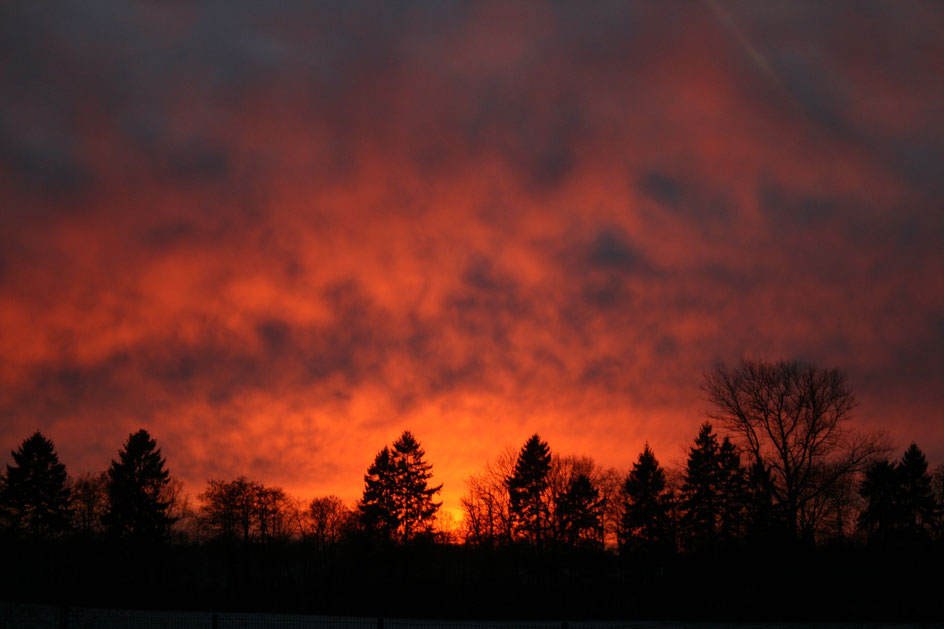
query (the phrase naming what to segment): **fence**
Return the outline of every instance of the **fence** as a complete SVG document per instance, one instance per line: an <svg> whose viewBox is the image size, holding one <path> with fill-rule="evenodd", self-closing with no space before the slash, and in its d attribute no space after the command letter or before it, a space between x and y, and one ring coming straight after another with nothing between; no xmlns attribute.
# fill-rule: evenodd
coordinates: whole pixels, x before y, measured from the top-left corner
<svg viewBox="0 0 944 629"><path fill-rule="evenodd" d="M935 627L944 628L944 624L851 623L791 623L645 622L588 622L458 621L266 614L154 611L105 609L6 603L0 602L0 629L733 629L853 629L865 627L872 629L911 629Z"/></svg>

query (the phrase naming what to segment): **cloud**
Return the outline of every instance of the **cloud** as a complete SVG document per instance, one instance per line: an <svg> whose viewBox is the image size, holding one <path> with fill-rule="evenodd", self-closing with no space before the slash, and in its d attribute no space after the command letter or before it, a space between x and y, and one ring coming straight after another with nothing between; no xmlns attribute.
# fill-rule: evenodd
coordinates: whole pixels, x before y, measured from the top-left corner
<svg viewBox="0 0 944 629"><path fill-rule="evenodd" d="M52 13L33 3L0 8L0 50L10 62L0 73L0 191L9 210L0 214L0 446L12 448L36 427L49 432L72 471L104 468L129 432L145 425L157 436L173 469L195 494L207 477L255 476L305 496L329 492L356 499L364 469L378 449L409 427L422 439L451 508L457 508L463 478L501 449L539 431L557 451L595 455L604 465L628 466L645 440L667 454L692 438L703 418L700 374L716 360L801 358L847 370L863 401L858 415L862 427L902 426L900 441L916 439L933 460L942 459L939 386L942 230L939 167L944 135L934 60L941 57L940 12L901 3L758 5L718 1L727 21L706 5L431 3L260 4L204 1L191 6L65 2Z"/></svg>

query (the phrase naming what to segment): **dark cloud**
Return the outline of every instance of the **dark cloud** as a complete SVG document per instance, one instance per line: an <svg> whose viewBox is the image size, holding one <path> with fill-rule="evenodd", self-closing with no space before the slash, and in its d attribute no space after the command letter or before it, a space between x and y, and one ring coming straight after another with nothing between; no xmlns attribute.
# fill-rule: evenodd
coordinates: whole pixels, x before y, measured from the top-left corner
<svg viewBox="0 0 944 629"><path fill-rule="evenodd" d="M682 183L677 180L658 172L649 172L639 179L639 187L643 194L651 198L664 205L674 208L678 206L682 198L684 191L684 187Z"/></svg>
<svg viewBox="0 0 944 629"><path fill-rule="evenodd" d="M895 413L939 418L941 319L941 95L937 79L943 15L931 6L887 2L762 4L729 0L695 4L418 2L278 3L206 0L189 5L121 2L7 3L0 12L0 190L9 207L0 216L0 410L4 445L39 427L58 430L76 467L101 467L130 429L152 426L180 474L193 483L246 472L311 493L329 489L353 498L369 456L409 423L459 496L462 477L507 442L540 430L562 451L585 443L607 465L624 465L626 453L648 438L658 448L675 447L698 428L700 373L715 359L801 357L846 369L863 393L862 424L877 427Z"/></svg>

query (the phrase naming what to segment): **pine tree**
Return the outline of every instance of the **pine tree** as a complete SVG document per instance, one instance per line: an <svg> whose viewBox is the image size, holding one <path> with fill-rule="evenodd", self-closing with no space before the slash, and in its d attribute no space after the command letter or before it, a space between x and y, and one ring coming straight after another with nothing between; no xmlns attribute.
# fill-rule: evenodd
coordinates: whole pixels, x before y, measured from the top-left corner
<svg viewBox="0 0 944 629"><path fill-rule="evenodd" d="M520 537L539 546L542 545L548 517L548 509L546 491L551 464L551 457L548 444L540 439L539 435L533 434L520 451L513 474L505 479L510 498L510 511L515 532Z"/></svg>
<svg viewBox="0 0 944 629"><path fill-rule="evenodd" d="M665 474L647 443L624 483L624 501L620 532L620 546L625 549L635 547L652 548L670 546L672 541L669 513L669 500L667 495Z"/></svg>
<svg viewBox="0 0 944 629"><path fill-rule="evenodd" d="M605 502L587 474L579 473L571 479L565 492L557 498L555 515L560 524L561 534L564 542L573 547L581 546L602 547L603 541L603 525L602 521Z"/></svg>
<svg viewBox="0 0 944 629"><path fill-rule="evenodd" d="M365 485L362 499L358 506L364 528L370 535L386 541L393 540L399 528L400 522L396 496L396 466L389 448L385 446L376 456L364 477Z"/></svg>
<svg viewBox="0 0 944 629"><path fill-rule="evenodd" d="M441 504L433 501L433 496L441 490L442 485L429 487L428 482L431 477L431 465L424 460L425 454L419 443L409 431L405 431L395 443L393 449L386 447L378 453L364 478L365 486L362 499L358 506L361 522L369 534L382 540L407 542L431 528L433 519Z"/></svg>
<svg viewBox="0 0 944 629"><path fill-rule="evenodd" d="M868 469L865 478L860 486L859 492L869 503L860 515L859 526L869 532L870 540L881 542L908 541L928 537L936 523L938 509L932 488L932 481L925 455L913 442L896 465L884 459L877 461Z"/></svg>
<svg viewBox="0 0 944 629"><path fill-rule="evenodd" d="M900 529L902 520L898 502L899 480L896 465L887 460L878 460L869 467L859 488L860 495L867 501L867 505L859 516L859 527L868 532L871 541L887 541L894 537Z"/></svg>
<svg viewBox="0 0 944 629"><path fill-rule="evenodd" d="M728 438L719 443L710 423L704 423L690 451L682 487L682 531L687 545L697 545L708 541L729 538L736 534L742 514L744 475L738 454Z"/></svg>
<svg viewBox="0 0 944 629"><path fill-rule="evenodd" d="M433 502L433 496L441 490L442 486L429 487L428 482L431 477L431 465L424 460L425 453L410 431L405 431L393 445L396 466L401 532L404 540L412 539L417 532L426 531L430 528L433 518L442 503Z"/></svg>
<svg viewBox="0 0 944 629"><path fill-rule="evenodd" d="M928 464L924 454L914 442L906 451L897 466L900 491L900 506L904 532L908 535L922 537L928 535L935 521L937 508L931 484L932 479L928 471Z"/></svg>
<svg viewBox="0 0 944 629"><path fill-rule="evenodd" d="M165 498L165 489L170 481L170 476L155 440L143 429L130 435L121 451L117 461L113 460L108 473L108 486L109 506L104 521L111 535L118 537L124 537L137 541L160 541L165 537L174 521L168 512L172 502Z"/></svg>
<svg viewBox="0 0 944 629"><path fill-rule="evenodd" d="M18 449L12 452L14 465L7 465L6 472L0 483L0 510L7 525L14 533L23 533L36 537L59 535L69 529L71 520L70 497L65 466L60 462L51 441L37 432L25 439Z"/></svg>

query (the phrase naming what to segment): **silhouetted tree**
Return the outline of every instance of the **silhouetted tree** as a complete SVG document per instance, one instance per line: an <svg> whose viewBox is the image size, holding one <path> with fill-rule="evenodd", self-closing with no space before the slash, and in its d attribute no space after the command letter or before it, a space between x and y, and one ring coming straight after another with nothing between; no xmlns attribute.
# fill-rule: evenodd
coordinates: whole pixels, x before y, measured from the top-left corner
<svg viewBox="0 0 944 629"><path fill-rule="evenodd" d="M362 499L358 506L364 528L371 536L390 541L410 541L419 533L427 533L431 531L436 513L441 503L433 502L433 496L440 491L442 486L429 487L428 482L431 477L431 465L424 461L425 454L420 445L409 431L405 431L395 443L393 449L386 447L376 456L365 477L365 487Z"/></svg>
<svg viewBox="0 0 944 629"><path fill-rule="evenodd" d="M857 402L842 372L791 362L770 363L744 361L732 370L721 364L707 374L704 389L713 408L710 417L719 421L739 439L740 443L753 462L761 461L769 475L771 497L783 512L795 535L813 536L818 526L816 518L822 511L812 506L838 482L865 469L875 457L887 451L886 439L880 434L864 436L848 430L848 422Z"/></svg>
<svg viewBox="0 0 944 629"><path fill-rule="evenodd" d="M868 503L859 517L859 526L867 531L872 541L886 541L894 538L901 527L902 519L898 503L899 477L895 464L887 460L880 460L873 463L867 470L858 491Z"/></svg>
<svg viewBox="0 0 944 629"><path fill-rule="evenodd" d="M339 497L332 495L315 498L310 502L304 515L303 534L305 538L313 540L322 548L338 543L351 526L352 511L347 507Z"/></svg>
<svg viewBox="0 0 944 629"><path fill-rule="evenodd" d="M259 483L247 480L243 475L231 481L210 480L205 491L198 496L200 503L200 520L202 528L212 536L224 539L233 539L240 538L244 541L249 541L255 533L256 523L255 513L257 496L262 487Z"/></svg>
<svg viewBox="0 0 944 629"><path fill-rule="evenodd" d="M85 535L90 535L102 532L102 520L108 508L107 471L90 474L84 474L73 481L71 485L71 501L73 513L73 526L76 531Z"/></svg>
<svg viewBox="0 0 944 629"><path fill-rule="evenodd" d="M389 541L394 540L400 524L396 494L397 490L396 483L397 477L396 464L389 448L385 446L376 456L364 477L365 485L362 499L358 506L364 528L371 535L380 539Z"/></svg>
<svg viewBox="0 0 944 629"><path fill-rule="evenodd" d="M70 500L65 466L60 462L51 441L37 431L25 440L17 450L12 451L14 465L8 465L0 483L0 515L6 522L7 527L15 533L24 533L35 537L59 535L69 529L71 517Z"/></svg>
<svg viewBox="0 0 944 629"><path fill-rule="evenodd" d="M583 546L603 548L603 520L605 500L600 497L600 492L593 484L588 474L582 472L572 477L566 490L555 501L555 519L559 522L560 540L572 547Z"/></svg>
<svg viewBox="0 0 944 629"><path fill-rule="evenodd" d="M936 526L937 537L944 538L944 462L936 467L932 475L932 489L934 493L938 509L938 516Z"/></svg>
<svg viewBox="0 0 944 629"><path fill-rule="evenodd" d="M174 519L169 513L172 501L167 497L166 488L171 479L155 440L143 429L130 435L119 454L118 460L113 460L108 472L108 488L109 506L104 518L106 526L111 535L143 542L161 541L165 538Z"/></svg>
<svg viewBox="0 0 944 629"><path fill-rule="evenodd" d="M928 471L928 464L922 451L913 442L896 465L886 460L877 461L868 470L860 488L860 493L868 502L859 519L860 526L868 532L871 540L884 542L893 541L906 542L930 536L937 521L937 505L932 488L932 479Z"/></svg>
<svg viewBox="0 0 944 629"><path fill-rule="evenodd" d="M511 542L513 533L509 491L505 480L512 475L518 455L514 450L508 448L500 454L494 462L487 463L484 473L471 475L467 481L468 492L462 499L464 515L463 536L466 543L490 545Z"/></svg>
<svg viewBox="0 0 944 629"><path fill-rule="evenodd" d="M220 539L241 539L245 542L252 541L266 541L284 539L295 533L299 524L296 504L279 488L266 486L241 476L231 481L210 480L206 490L198 496L201 502L199 520L202 531Z"/></svg>
<svg viewBox="0 0 944 629"><path fill-rule="evenodd" d="M425 452L410 431L405 431L393 445L397 477L397 495L399 504L401 533L404 540L412 539L417 532L430 532L435 515L442 503L433 502L433 496L441 490L442 484L431 488L428 483L432 476L431 465L424 460Z"/></svg>
<svg viewBox="0 0 944 629"><path fill-rule="evenodd" d="M936 521L937 513L937 506L932 487L932 480L928 470L928 464L924 453L913 442L906 451L897 466L897 472L899 477L901 510L904 530L911 536L925 536L929 534Z"/></svg>
<svg viewBox="0 0 944 629"><path fill-rule="evenodd" d="M299 531L300 515L298 507L292 499L280 487L269 487L263 486L256 496L256 516L258 524L259 539L264 542L285 540L291 538Z"/></svg>
<svg viewBox="0 0 944 629"><path fill-rule="evenodd" d="M647 443L637 461L633 466L624 483L624 500L620 534L620 545L622 549L667 547L673 544L665 473Z"/></svg>
<svg viewBox="0 0 944 629"><path fill-rule="evenodd" d="M520 538L540 546L542 545L548 518L548 503L546 493L551 462L550 450L547 443L542 441L538 434L533 434L521 449L513 473L505 480L510 499L510 510L514 534Z"/></svg>
<svg viewBox="0 0 944 629"><path fill-rule="evenodd" d="M740 459L733 445L727 437L719 444L710 424L705 422L701 428L688 457L681 490L681 532L686 545L698 545L711 541L729 539L737 535L744 509L745 474L740 464Z"/></svg>

